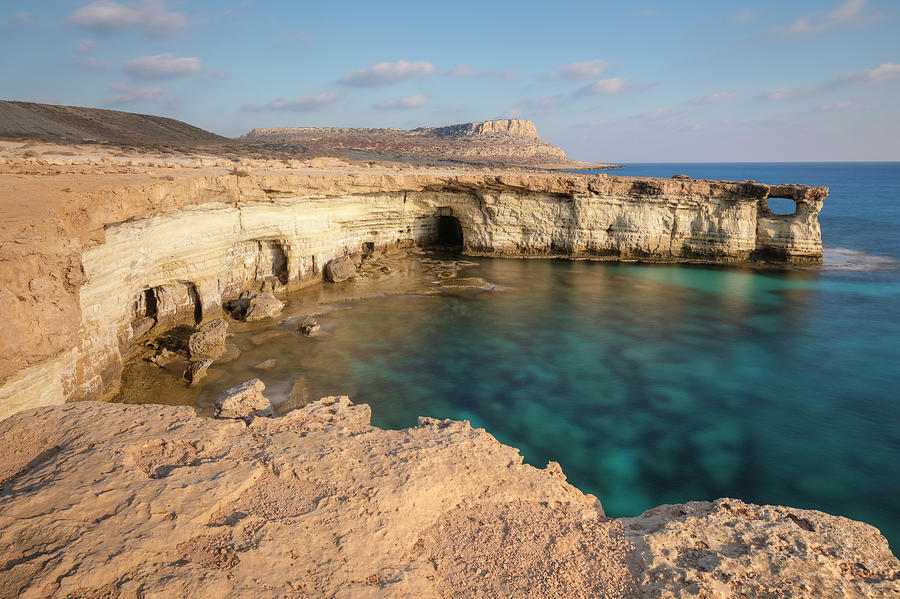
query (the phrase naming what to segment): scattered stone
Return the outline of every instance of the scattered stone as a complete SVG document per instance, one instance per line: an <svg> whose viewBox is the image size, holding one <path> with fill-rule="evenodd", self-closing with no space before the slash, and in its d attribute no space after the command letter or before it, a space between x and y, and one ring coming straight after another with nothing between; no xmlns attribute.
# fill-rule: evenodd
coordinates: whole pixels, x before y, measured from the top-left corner
<svg viewBox="0 0 900 599"><path fill-rule="evenodd" d="M263 369L265 370L273 368L278 364L278 360L273 358L273 359L266 360L262 362L255 365L254 367L258 369Z"/></svg>
<svg viewBox="0 0 900 599"><path fill-rule="evenodd" d="M353 277L356 273L356 267L352 259L347 256L341 256L331 260L325 265L324 272L325 279L330 282L340 282L345 281Z"/></svg>
<svg viewBox="0 0 900 599"><path fill-rule="evenodd" d="M266 385L258 379L253 379L229 389L215 402L216 418L229 418L236 419L251 416L269 416L273 414L271 402L261 394Z"/></svg>
<svg viewBox="0 0 900 599"><path fill-rule="evenodd" d="M208 368L213 364L214 360L212 359L202 359L190 362L182 377L192 385L193 385L206 376Z"/></svg>
<svg viewBox="0 0 900 599"><path fill-rule="evenodd" d="M161 368L168 364L174 358L176 354L172 352L165 348L161 348L156 355L149 357L148 361L160 367Z"/></svg>
<svg viewBox="0 0 900 599"><path fill-rule="evenodd" d="M280 314L285 304L279 300L270 292L265 292L254 296L250 301L246 312L245 321L257 321L273 317Z"/></svg>
<svg viewBox="0 0 900 599"><path fill-rule="evenodd" d="M221 355L224 351L224 347L227 334L228 324L223 318L216 318L200 326L195 333L191 335L188 341L188 349L192 360L214 359Z"/></svg>
<svg viewBox="0 0 900 599"><path fill-rule="evenodd" d="M311 336L315 334L320 328L319 324L315 318L311 316L306 316L299 324L297 330L301 333L307 336Z"/></svg>
<svg viewBox="0 0 900 599"><path fill-rule="evenodd" d="M685 174L676 174L671 177L672 179L681 180L689 180L692 178L691 177Z"/></svg>

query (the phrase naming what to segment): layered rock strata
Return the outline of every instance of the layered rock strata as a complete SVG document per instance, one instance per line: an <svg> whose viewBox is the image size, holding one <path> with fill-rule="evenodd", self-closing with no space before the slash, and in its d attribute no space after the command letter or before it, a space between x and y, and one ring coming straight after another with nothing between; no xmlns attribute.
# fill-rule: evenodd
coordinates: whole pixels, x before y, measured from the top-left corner
<svg viewBox="0 0 900 599"><path fill-rule="evenodd" d="M0 349L6 358L0 366L0 417L33 406L107 397L117 390L124 356L139 335L181 322L197 323L221 315L223 302L263 289L287 289L322 280L323 266L335 258L400 244L445 244L471 255L508 256L555 256L598 259L741 264L766 260L780 265L821 262L822 249L817 215L828 189L791 185L770 186L756 183L570 175L498 173L395 172L324 171L302 174L287 170L282 174L181 176L97 186L54 203L51 194L35 221L19 218L0 251L0 277L9 317L0 322ZM785 216L774 215L765 204L770 196L794 199L797 213Z"/></svg>
<svg viewBox="0 0 900 599"><path fill-rule="evenodd" d="M351 598L586 597L794 597L843 598L896 596L900 591L900 565L876 528L816 511L752 505L729 499L659 507L635 518L608 520L597 500L568 484L558 463L540 469L524 464L517 451L467 423L421 418L418 427L387 431L369 426L369 408L342 397L322 399L280 418L253 418L251 423L197 418L189 407L131 406L86 402L25 411L0 423L0 542L0 596L26 599L50 597L344 597Z"/></svg>

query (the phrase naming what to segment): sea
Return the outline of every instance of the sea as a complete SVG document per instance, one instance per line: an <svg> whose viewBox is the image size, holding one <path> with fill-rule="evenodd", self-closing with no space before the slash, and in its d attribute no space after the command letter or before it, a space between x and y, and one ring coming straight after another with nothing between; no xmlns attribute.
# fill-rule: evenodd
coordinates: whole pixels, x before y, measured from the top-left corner
<svg viewBox="0 0 900 599"><path fill-rule="evenodd" d="M293 377L300 372L311 397L342 394L371 406L374 425L387 428L413 427L419 415L470 421L521 452L525 462L540 468L557 461L572 484L598 497L609 517L630 516L661 504L731 497L758 504L778 504L823 511L870 523L881 530L896 552L900 542L900 184L900 163L749 163L627 164L613 175L703 178L830 186L820 217L827 267L789 270L551 260L472 258L478 265L460 276L480 276L497 285L493 291L381 297L352 302L322 318L324 335L302 342L260 344L241 357L251 361L279 358Z"/></svg>

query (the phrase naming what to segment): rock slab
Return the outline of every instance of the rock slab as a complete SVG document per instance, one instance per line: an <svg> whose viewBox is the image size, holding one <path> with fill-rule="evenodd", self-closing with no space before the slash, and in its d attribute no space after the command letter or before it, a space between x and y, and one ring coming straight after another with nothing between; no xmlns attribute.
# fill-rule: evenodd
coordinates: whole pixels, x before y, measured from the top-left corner
<svg viewBox="0 0 900 599"><path fill-rule="evenodd" d="M280 314L285 304L279 300L270 292L263 292L253 297L249 302L246 313L245 321L257 321L271 318Z"/></svg>
<svg viewBox="0 0 900 599"><path fill-rule="evenodd" d="M273 414L271 402L262 394L266 385L258 379L253 379L227 390L215 403L216 418L228 418L235 419L246 418L250 416L265 416Z"/></svg>

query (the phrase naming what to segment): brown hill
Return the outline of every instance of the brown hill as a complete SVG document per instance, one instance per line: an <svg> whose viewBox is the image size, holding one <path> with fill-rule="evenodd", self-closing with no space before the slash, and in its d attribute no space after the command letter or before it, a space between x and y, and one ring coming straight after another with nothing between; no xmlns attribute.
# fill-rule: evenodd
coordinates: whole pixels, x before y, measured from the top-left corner
<svg viewBox="0 0 900 599"><path fill-rule="evenodd" d="M355 152L366 152L384 155L451 160L466 162L576 169L581 168L601 168L609 165L584 163L568 159L563 150L540 139L533 122L519 118L459 124L433 128L423 127L411 130L380 128L293 127L254 129L237 139L244 142L260 145L294 145L349 157Z"/></svg>
<svg viewBox="0 0 900 599"><path fill-rule="evenodd" d="M0 100L0 138L82 141L90 140L126 143L188 143L225 141L226 138L174 119L156 116L101 109Z"/></svg>

